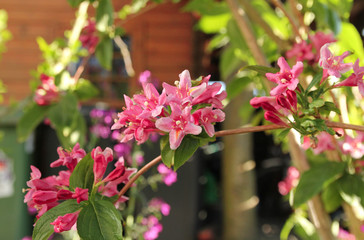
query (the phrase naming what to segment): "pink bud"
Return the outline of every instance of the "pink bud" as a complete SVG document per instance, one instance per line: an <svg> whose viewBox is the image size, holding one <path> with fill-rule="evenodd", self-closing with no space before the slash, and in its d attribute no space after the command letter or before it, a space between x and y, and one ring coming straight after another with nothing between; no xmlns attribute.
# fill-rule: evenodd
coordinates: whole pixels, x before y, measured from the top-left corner
<svg viewBox="0 0 364 240"><path fill-rule="evenodd" d="M115 168L103 181L105 182L112 181L113 181L121 176L125 173L125 167L123 166Z"/></svg>
<svg viewBox="0 0 364 240"><path fill-rule="evenodd" d="M295 110L297 110L297 96L295 91L287 90L286 95L287 93L287 98L290 104L294 109Z"/></svg>
<svg viewBox="0 0 364 240"><path fill-rule="evenodd" d="M276 100L278 105L280 105L280 106L289 110L291 109L291 106L287 99L282 95L278 95L280 96L277 96Z"/></svg>
<svg viewBox="0 0 364 240"><path fill-rule="evenodd" d="M79 213L80 212L77 212L73 213L69 213L63 216L60 216L53 222L50 224L54 225L54 231L58 233L70 230L75 223L76 223Z"/></svg>
<svg viewBox="0 0 364 240"><path fill-rule="evenodd" d="M80 203L82 201L87 201L88 199L88 189L84 189L76 187L75 192L72 196L72 198L76 198L77 199L77 203Z"/></svg>
<svg viewBox="0 0 364 240"><path fill-rule="evenodd" d="M72 198L72 194L73 194L70 190L62 189L57 192L57 197L59 200L63 200L70 199Z"/></svg>
<svg viewBox="0 0 364 240"><path fill-rule="evenodd" d="M285 123L274 113L270 111L268 111L264 113L264 118L269 121L276 124L281 125L286 125L286 123Z"/></svg>
<svg viewBox="0 0 364 240"><path fill-rule="evenodd" d="M33 200L35 204L40 204L38 205L44 204L48 204L57 201L57 192L53 191L36 191L33 195Z"/></svg>

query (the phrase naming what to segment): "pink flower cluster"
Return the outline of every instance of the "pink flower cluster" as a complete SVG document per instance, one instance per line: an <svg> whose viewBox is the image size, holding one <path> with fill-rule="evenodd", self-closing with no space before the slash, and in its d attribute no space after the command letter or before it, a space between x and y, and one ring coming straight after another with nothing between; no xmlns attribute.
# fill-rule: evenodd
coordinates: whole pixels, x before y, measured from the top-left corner
<svg viewBox="0 0 364 240"><path fill-rule="evenodd" d="M186 70L179 75L180 80L176 82L176 87L163 82L163 90L160 95L152 83L143 83L143 93L134 95L132 99L127 96L124 96L126 106L123 111L118 114L118 118L111 129L122 129L123 138L120 142L125 142L134 138L139 144L147 141L150 135L154 133L165 134L169 134L170 148L174 150L178 148L186 134L199 135L202 131L202 126L210 137L215 133L213 125L217 122L222 122L226 116L221 110L223 107L222 100L227 96L225 91L220 92L222 87L220 83L214 83L210 85L208 83L210 77L205 77L200 81L193 81L198 84L194 87L189 72Z"/></svg>
<svg viewBox="0 0 364 240"><path fill-rule="evenodd" d="M264 115L265 119L279 125L287 125L288 121L287 117L291 114L297 114L297 97L295 91L299 82L298 76L303 70L303 66L302 62L298 62L294 65L292 70L284 58L280 57L278 60L278 66L280 67L280 71L274 74L272 73L267 73L266 76L269 80L278 84L277 86L273 88L270 92L271 96L255 97L251 99L250 104L255 108L261 107L266 111Z"/></svg>
<svg viewBox="0 0 364 240"><path fill-rule="evenodd" d="M54 78L48 76L42 73L40 77L41 83L38 87L35 92L34 100L38 105L43 106L49 105L53 103L58 101L59 95L59 91L56 85L55 86Z"/></svg>
<svg viewBox="0 0 364 240"><path fill-rule="evenodd" d="M165 165L162 163L158 165L157 169L160 174L161 174L163 182L168 186L170 186L177 181L177 172L176 172L169 168Z"/></svg>
<svg viewBox="0 0 364 240"><path fill-rule="evenodd" d="M93 53L95 50L98 43L99 39L97 35L96 25L95 21L91 20L88 20L88 22L86 26L82 29L82 32L79 38L84 48L88 49L89 53Z"/></svg>
<svg viewBox="0 0 364 240"><path fill-rule="evenodd" d="M294 167L292 166L288 168L288 169L286 178L278 183L278 189L281 195L287 195L292 189L293 188L297 186L299 180L300 174L298 170Z"/></svg>
<svg viewBox="0 0 364 240"><path fill-rule="evenodd" d="M153 215L150 216L142 219L142 224L147 227L147 231L145 232L144 232L143 236L145 240L154 240L158 238L159 234L163 229L163 227L161 223L159 223L159 221L157 217Z"/></svg>
<svg viewBox="0 0 364 240"><path fill-rule="evenodd" d="M313 64L318 62L320 57L320 50L322 46L328 43L331 43L336 41L332 33L326 34L322 32L317 32L313 35L309 35L309 41L304 41L297 43L293 45L292 49L286 52L286 57L290 59L294 59L296 61L308 61L308 63L312 65Z"/></svg>
<svg viewBox="0 0 364 240"><path fill-rule="evenodd" d="M79 161L86 156L86 153L77 143L71 151L64 150L60 146L57 150L59 159L51 163L51 167L66 166L69 170L60 171L58 176L51 176L41 179L41 171L37 168L31 165L31 179L27 182L28 188L24 200L27 204L29 208L34 208L38 210L37 218L41 217L48 210L56 206L62 201L70 199L76 199L78 203L89 200L89 190L77 187L72 191L69 187L69 180L71 175ZM113 151L107 147L103 152L99 146L92 151L91 156L94 161L93 169L94 177L94 185L99 185L98 192L101 194L110 197L114 196L118 193L117 186L121 183L127 183L131 174L135 173L136 169L125 168L123 160L119 159L115 164L116 168L103 179L106 170L107 164L113 160ZM69 230L74 224L77 218L78 212L68 214L59 217L52 223L56 232ZM126 201L126 197L121 197L116 203Z"/></svg>
<svg viewBox="0 0 364 240"><path fill-rule="evenodd" d="M170 212L171 207L170 206L170 205L166 203L166 202L159 198L154 198L150 200L148 208L152 210L153 211L161 212L164 216L168 216Z"/></svg>

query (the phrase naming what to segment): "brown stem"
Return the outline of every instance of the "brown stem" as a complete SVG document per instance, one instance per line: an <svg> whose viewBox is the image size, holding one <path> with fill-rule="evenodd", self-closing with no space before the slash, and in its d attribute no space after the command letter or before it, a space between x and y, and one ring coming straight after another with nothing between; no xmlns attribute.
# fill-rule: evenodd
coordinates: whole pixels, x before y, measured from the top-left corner
<svg viewBox="0 0 364 240"><path fill-rule="evenodd" d="M89 55L83 58L81 63L79 67L77 69L73 77L74 81L77 82L77 81L80 77L84 70L86 65L88 62L91 56L91 54L89 54Z"/></svg>
<svg viewBox="0 0 364 240"><path fill-rule="evenodd" d="M288 127L280 125L274 124L270 124L272 125L267 125L247 127L240 128L236 129L224 130L216 132L215 135L217 137L239 134L249 133L254 132L259 132L263 131L281 129ZM128 182L121 190L118 195L119 198L124 195L134 182L143 174L153 166L161 161L161 156L158 156L140 169ZM361 131L364 131L364 126L355 125L336 122L326 121L327 126ZM300 169L307 170L309 165L305 166ZM288 141L291 142L293 141ZM296 149L298 148L293 148Z"/></svg>
<svg viewBox="0 0 364 240"><path fill-rule="evenodd" d="M158 163L162 160L161 156L160 155L154 159L141 168L127 183L121 190L118 195L118 199L126 193L126 192L137 179L148 170L153 166Z"/></svg>
<svg viewBox="0 0 364 240"><path fill-rule="evenodd" d="M297 2L296 0L289 0L291 6L293 11L297 18L301 26L305 31L307 35L308 36L309 36L310 30L307 25L305 25L303 17L301 13L297 8L298 3Z"/></svg>
<svg viewBox="0 0 364 240"><path fill-rule="evenodd" d="M124 42L120 36L116 36L114 39L115 42L119 48L124 60L125 66L126 71L129 76L132 77L135 75L135 72L133 68L132 63L130 52L129 53L128 47L125 42Z"/></svg>

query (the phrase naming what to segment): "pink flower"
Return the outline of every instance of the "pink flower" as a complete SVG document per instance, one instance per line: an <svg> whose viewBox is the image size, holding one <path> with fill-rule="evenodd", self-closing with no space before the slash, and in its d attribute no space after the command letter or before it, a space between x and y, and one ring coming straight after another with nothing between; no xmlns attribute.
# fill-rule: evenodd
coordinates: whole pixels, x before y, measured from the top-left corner
<svg viewBox="0 0 364 240"><path fill-rule="evenodd" d="M296 61L302 61L306 60L310 62L312 62L315 58L315 56L313 52L312 51L312 45L307 43L306 41L303 41L299 43L295 43L292 48L292 49L286 52L286 57L290 59L294 59Z"/></svg>
<svg viewBox="0 0 364 240"><path fill-rule="evenodd" d="M58 200L57 197L57 192L53 191L45 191L39 190L34 193L32 197L35 204L40 204L38 205L44 204L48 204L54 202L55 202Z"/></svg>
<svg viewBox="0 0 364 240"><path fill-rule="evenodd" d="M355 236L347 231L341 228L339 228L338 236L337 236L339 240L356 240Z"/></svg>
<svg viewBox="0 0 364 240"><path fill-rule="evenodd" d="M66 215L57 217L57 219L51 223L49 224L54 225L54 231L57 233L70 230L76 222L79 215L79 210L78 212L65 214Z"/></svg>
<svg viewBox="0 0 364 240"><path fill-rule="evenodd" d="M317 142L311 142L311 140L306 138L305 143L303 146L304 149L312 148L313 151L316 155L321 153L325 151L331 150L335 150L336 149L334 144L332 140L332 136L329 133L325 132L321 132L316 136L317 140Z"/></svg>
<svg viewBox="0 0 364 240"><path fill-rule="evenodd" d="M156 88L160 87L160 85L159 80L153 77L151 72L148 70L145 71L141 73L140 74L138 80L138 82L142 85L146 83L152 83Z"/></svg>
<svg viewBox="0 0 364 240"><path fill-rule="evenodd" d="M357 59L353 66L354 73L351 74L348 78L341 82L335 85L334 86L334 87L349 86L358 86L359 88L360 93L364 96L364 85L363 81L364 71L364 67L360 67L359 64L359 59Z"/></svg>
<svg viewBox="0 0 364 240"><path fill-rule="evenodd" d="M294 167L292 166L288 168L288 169L286 178L282 181L279 182L278 185L279 192L283 195L287 195L291 190L293 188L296 186L297 186L300 175L299 171Z"/></svg>
<svg viewBox="0 0 364 240"><path fill-rule="evenodd" d="M221 122L225 120L225 113L223 112L219 109L214 109L214 111L212 107L208 107L200 109L193 113L193 116L195 120L195 124L199 124L203 126L207 134L211 137L213 137L215 133L214 125L213 124L217 122Z"/></svg>
<svg viewBox="0 0 364 240"><path fill-rule="evenodd" d="M76 143L76 144L72 150L73 151L68 151L63 149L62 147L58 147L57 150L58 156L59 154L59 159L55 161L50 165L52 168L61 166L65 166L72 171L73 171L78 162L84 157L86 156L86 151L81 148L80 147L79 143Z"/></svg>
<svg viewBox="0 0 364 240"><path fill-rule="evenodd" d="M95 50L99 40L98 35L97 37L96 25L95 21L93 21L89 19L86 26L82 29L82 32L79 38L79 39L81 42L83 47L87 49L91 53L93 53Z"/></svg>
<svg viewBox="0 0 364 240"><path fill-rule="evenodd" d="M322 32L317 32L313 35L310 35L309 37L312 42L313 45L316 50L315 62L318 62L320 57L320 55L319 53L322 46L328 43L336 42L336 39L335 39L333 34L331 33L326 34Z"/></svg>
<svg viewBox="0 0 364 240"><path fill-rule="evenodd" d="M142 220L142 224L147 226L148 228L148 229L143 235L144 239L147 240L153 240L158 238L159 234L163 229L163 226L161 225L156 217L152 215L147 218L145 218Z"/></svg>
<svg viewBox="0 0 364 240"><path fill-rule="evenodd" d="M194 124L191 113L191 107L187 107L182 110L180 105L175 104L171 103L171 110L172 112L170 116L161 118L156 121L156 127L161 130L165 132L169 132L169 136L170 148L173 150L177 149L181 143L184 136L188 134L197 135L201 133L202 129L201 127Z"/></svg>
<svg viewBox="0 0 364 240"><path fill-rule="evenodd" d="M352 63L343 63L343 59L351 54L349 51L344 52L342 55L338 56L334 56L328 48L330 44L326 44L321 48L320 52L320 56L319 65L325 70L326 70L329 75L334 76L338 78L340 78L342 73L344 73L352 69Z"/></svg>
<svg viewBox="0 0 364 240"><path fill-rule="evenodd" d="M162 178L164 182L167 186L171 186L173 183L177 181L177 173L171 169L169 168L165 165L161 163L162 164L159 164L157 168L158 172L162 175Z"/></svg>
<svg viewBox="0 0 364 240"><path fill-rule="evenodd" d="M41 85L36 89L35 93L34 100L38 105L43 106L49 105L53 103L58 101L59 96L59 92L54 82L54 78L48 76L44 74L41 74L40 79L41 81Z"/></svg>
<svg viewBox="0 0 364 240"><path fill-rule="evenodd" d="M192 99L197 97L204 92L206 88L206 84L205 82L195 87L192 87L192 84L190 74L188 70L184 70L179 76L180 80L176 82L177 87L172 86L166 83L163 83L163 87L165 90L168 97L167 99L167 103L174 102L178 104L183 105L192 101Z"/></svg>
<svg viewBox="0 0 364 240"><path fill-rule="evenodd" d="M87 201L88 199L88 189L84 189L76 187L75 191L76 192L72 194L72 198L75 199L77 199L77 203L79 203L83 201Z"/></svg>
<svg viewBox="0 0 364 240"><path fill-rule="evenodd" d="M363 157L364 155L364 133L362 132L357 132L357 136L354 138L351 137L347 135L345 136L344 141L339 142L339 143L344 154L348 154L352 156L351 157L355 159L359 159Z"/></svg>
<svg viewBox="0 0 364 240"><path fill-rule="evenodd" d="M164 107L164 105L166 101L166 95L164 90L160 96L159 94L155 87L150 83L144 83L143 86L144 94L142 95L143 94L134 95L134 101L141 106L142 106L143 110L139 115L140 118L156 117L161 114Z"/></svg>
<svg viewBox="0 0 364 240"><path fill-rule="evenodd" d="M162 199L158 198L153 198L149 203L148 207L156 210L161 212L164 216L168 216L170 212L170 205L163 201Z"/></svg>
<svg viewBox="0 0 364 240"><path fill-rule="evenodd" d="M280 72L275 74L271 73L267 73L266 75L267 79L278 84L278 86L277 86L270 91L270 94L274 96L279 95L286 92L287 89L294 91L296 88L299 82L298 76L303 70L303 63L299 61L294 65L292 69L290 67L286 61L282 56L278 60L278 65L280 68Z"/></svg>
<svg viewBox="0 0 364 240"><path fill-rule="evenodd" d="M113 160L113 150L107 147L103 152L99 146L95 148L94 148L91 153L91 156L94 160L93 170L94 174L94 182L96 183L102 180L104 174L106 170L107 164Z"/></svg>

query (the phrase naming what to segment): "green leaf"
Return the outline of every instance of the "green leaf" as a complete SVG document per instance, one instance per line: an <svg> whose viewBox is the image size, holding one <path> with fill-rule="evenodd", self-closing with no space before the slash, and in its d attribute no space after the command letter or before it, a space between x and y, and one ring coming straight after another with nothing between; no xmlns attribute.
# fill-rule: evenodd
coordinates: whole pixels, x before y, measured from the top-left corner
<svg viewBox="0 0 364 240"><path fill-rule="evenodd" d="M322 195L322 199L324 204L325 210L329 213L331 213L335 211L341 206L342 200L341 196L340 195L337 182L336 181L332 183L328 186L328 187L324 189Z"/></svg>
<svg viewBox="0 0 364 240"><path fill-rule="evenodd" d="M282 140L286 138L291 129L292 128L287 128L283 130L278 134L278 139Z"/></svg>
<svg viewBox="0 0 364 240"><path fill-rule="evenodd" d="M230 19L231 18L231 14L229 13L223 13L225 14L213 15L205 15L201 17L199 23L198 21L197 27L202 31L207 34L211 34L220 32L221 30L225 28L227 23Z"/></svg>
<svg viewBox="0 0 364 240"><path fill-rule="evenodd" d="M165 165L170 168L174 165L174 150L170 149L169 139L169 135L166 135L162 137L160 141L161 153L162 160Z"/></svg>
<svg viewBox="0 0 364 240"><path fill-rule="evenodd" d="M364 187L364 182L362 177L358 175L354 175L346 174L341 178L339 179L338 184L340 195L344 201L351 205L355 210L354 212L356 216L357 217L361 220L364 220L364 192L363 185Z"/></svg>
<svg viewBox="0 0 364 240"><path fill-rule="evenodd" d="M309 92L310 89L314 86L315 86L321 81L323 73L321 71L320 73L314 76L314 77L308 86L306 90L306 93Z"/></svg>
<svg viewBox="0 0 364 240"><path fill-rule="evenodd" d="M17 135L19 141L25 141L28 137L38 125L42 122L45 117L51 106L40 106L35 103L32 103L25 111L23 115L21 117L17 125L16 130Z"/></svg>
<svg viewBox="0 0 364 240"><path fill-rule="evenodd" d="M78 109L78 102L76 97L73 93L68 93L62 97L62 98L57 104L53 106L49 112L48 116L51 122L55 127L58 137L65 148L69 148L74 146L78 141L82 147L85 141L86 125L85 121L83 117Z"/></svg>
<svg viewBox="0 0 364 240"><path fill-rule="evenodd" d="M293 207L296 208L303 204L321 191L326 186L342 175L345 169L346 164L342 162L325 162L316 165L307 171L303 173L301 177L298 185L294 194Z"/></svg>
<svg viewBox="0 0 364 240"><path fill-rule="evenodd" d="M77 7L82 1L83 3L83 0L67 0L69 4L73 7Z"/></svg>
<svg viewBox="0 0 364 240"><path fill-rule="evenodd" d="M89 192L93 191L92 190L94 179L93 167L94 161L91 156L91 153L89 153L77 164L69 179L69 186L71 190L73 190L77 187L85 189L89 189Z"/></svg>
<svg viewBox="0 0 364 240"><path fill-rule="evenodd" d="M99 2L98 6L96 10L96 27L98 31L102 32L106 32L108 29L113 23L113 6L111 2L111 0L99 0Z"/></svg>
<svg viewBox="0 0 364 240"><path fill-rule="evenodd" d="M75 89L75 93L77 96L79 100L87 100L98 95L99 94L99 90L89 81L85 79L81 78L77 81L77 83Z"/></svg>
<svg viewBox="0 0 364 240"><path fill-rule="evenodd" d="M103 38L99 43L96 48L95 53L97 59L100 63L102 67L103 67L107 70L111 70L111 65L113 54L113 48L112 41L108 38Z"/></svg>
<svg viewBox="0 0 364 240"><path fill-rule="evenodd" d="M183 139L180 146L175 150L174 159L174 166L173 166L175 171L184 164L187 160L191 158L195 151L199 148L200 144L200 140L189 135L188 135L183 138Z"/></svg>
<svg viewBox="0 0 364 240"><path fill-rule="evenodd" d="M67 200L61 203L55 207L49 210L42 215L36 223L33 232L32 239L35 240L47 240L54 231L53 225L49 224L52 222L59 216L62 216L68 213L72 213L75 212L80 209L83 205L84 204L78 204L77 201L72 199L73 200Z"/></svg>
<svg viewBox="0 0 364 240"><path fill-rule="evenodd" d="M338 36L338 40L339 40L337 44L339 45L341 51L350 51L354 53L352 55L347 57L346 60L349 61L354 62L357 58L361 59L361 63L363 63L364 56L364 52L363 43L360 34L354 25L350 23L342 23L342 30Z"/></svg>
<svg viewBox="0 0 364 240"><path fill-rule="evenodd" d="M119 213L111 202L104 200L94 202L90 201L90 204L84 207L81 211L78 218L77 223L77 227L79 236L84 240L121 240L123 239L122 232L121 217Z"/></svg>
<svg viewBox="0 0 364 240"><path fill-rule="evenodd" d="M212 0L190 0L183 8L184 11L189 11L198 12L203 15L217 15L229 12L229 9L226 3L227 2L219 2Z"/></svg>
<svg viewBox="0 0 364 240"><path fill-rule="evenodd" d="M313 101L309 104L310 109L311 108L318 108L324 106L325 102L323 99L317 99Z"/></svg>
<svg viewBox="0 0 364 240"><path fill-rule="evenodd" d="M241 71L246 70L250 70L254 71L263 76L265 76L266 73L277 73L279 70L275 68L263 66L257 65L248 65L250 66L246 66L239 70Z"/></svg>

